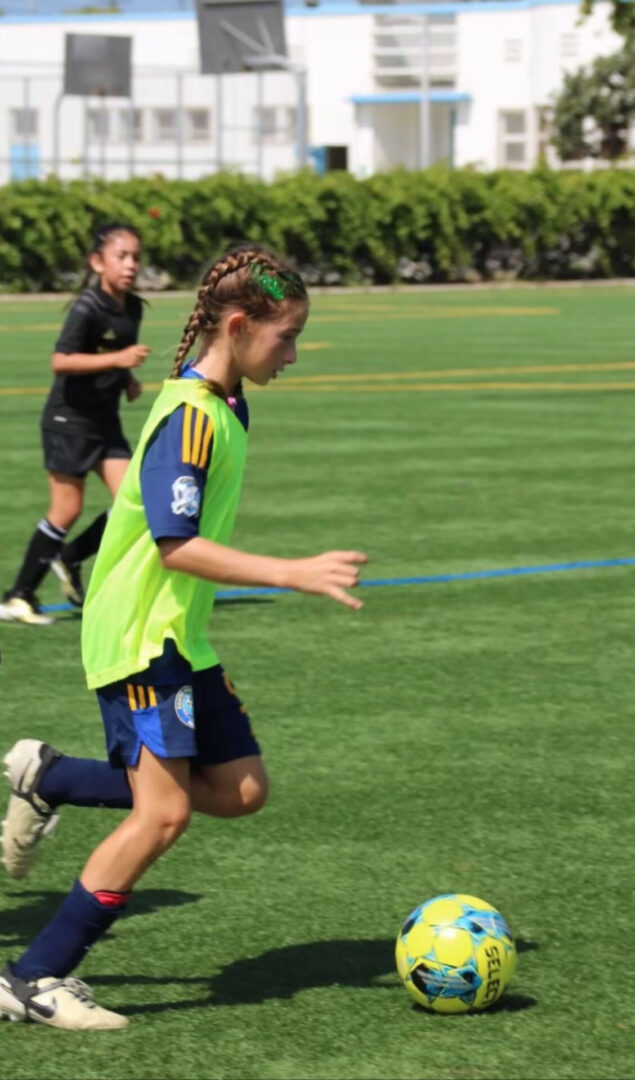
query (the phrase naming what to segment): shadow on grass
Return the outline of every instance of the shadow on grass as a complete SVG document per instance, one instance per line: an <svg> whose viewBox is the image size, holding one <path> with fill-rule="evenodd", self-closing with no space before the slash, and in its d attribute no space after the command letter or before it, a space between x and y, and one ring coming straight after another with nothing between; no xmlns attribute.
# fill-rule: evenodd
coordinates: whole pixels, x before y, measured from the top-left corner
<svg viewBox="0 0 635 1080"><path fill-rule="evenodd" d="M319 987L341 986L382 990L392 990L402 986L394 966L394 939L355 940L343 939L292 945L270 950L256 957L239 959L227 965L214 975L92 975L90 981L93 986L157 987L161 990L171 985L200 988L201 994L194 999L156 1002L118 1007L117 1011L130 1016L211 1007L261 1004L270 999L290 999L302 990ZM0 946L25 945L54 913L65 894L57 892L19 891L11 895L22 902L19 907L0 914ZM167 906L180 906L198 901L202 896L176 890L149 889L136 891L129 915L148 913ZM505 993L487 1012L521 1011L538 1004L532 997ZM516 941L518 953L538 948L534 942ZM413 1010L428 1013L413 1003ZM25 906L24 899L33 901Z"/></svg>
<svg viewBox="0 0 635 1080"><path fill-rule="evenodd" d="M229 964L214 976L154 977L140 975L122 976L92 976L90 982L95 986L119 985L164 986L171 983L183 986L198 985L208 991L205 995L193 1000L153 1003L123 1007L117 1010L128 1015L150 1014L170 1010L187 1010L204 1007L261 1004L270 999L289 999L302 990L316 987L343 986L387 990L400 984L394 968L394 942L391 938L370 940L337 940L294 945L268 951L255 958L242 959ZM391 982L383 984L377 980L388 975L392 976Z"/></svg>
<svg viewBox="0 0 635 1080"><path fill-rule="evenodd" d="M261 1004L270 999L289 999L303 990L318 987L342 986L380 990L401 989L401 982L394 967L394 943L392 939L339 940L293 945L268 951L255 958L240 959L229 964L214 976L92 976L90 982L96 986L124 985L164 987L171 984L187 987L197 986L206 992L193 999L125 1006L117 1010L130 1016L211 1007ZM536 999L528 996L507 993L486 1012L493 1013L521 1011L538 1005ZM532 942L516 942L520 952L539 947ZM413 1009L429 1016L436 1016L414 1004Z"/></svg>
<svg viewBox="0 0 635 1080"><path fill-rule="evenodd" d="M28 945L35 935L54 915L67 893L52 891L30 890L11 891L10 898L19 902L19 906L0 912L0 948ZM196 902L202 898L202 894L188 893L180 890L164 889L140 889L135 892L125 917L151 913L165 907L173 907ZM113 935L105 935L104 940Z"/></svg>

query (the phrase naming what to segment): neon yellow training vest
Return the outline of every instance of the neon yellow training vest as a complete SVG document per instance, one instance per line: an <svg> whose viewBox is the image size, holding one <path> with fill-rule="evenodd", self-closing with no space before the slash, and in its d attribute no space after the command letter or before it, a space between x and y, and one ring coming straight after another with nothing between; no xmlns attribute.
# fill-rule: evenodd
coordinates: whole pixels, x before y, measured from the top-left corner
<svg viewBox="0 0 635 1080"><path fill-rule="evenodd" d="M157 427L182 404L189 404L213 421L212 455L200 511L199 535L225 545L231 537L239 499L246 455L247 439L242 425L224 401L212 393L201 379L166 379L146 422L137 447L114 503L94 566L83 611L82 632L82 657L89 688L98 688L146 669L151 660L161 655L166 637L173 639L181 655L188 659L194 671L218 664L218 658L207 638L206 629L216 594L216 584L190 575L165 569L160 562L158 548L149 530L141 493L140 472L146 446ZM192 439L183 438L183 477L187 477L189 465L201 462L203 424L193 425Z"/></svg>

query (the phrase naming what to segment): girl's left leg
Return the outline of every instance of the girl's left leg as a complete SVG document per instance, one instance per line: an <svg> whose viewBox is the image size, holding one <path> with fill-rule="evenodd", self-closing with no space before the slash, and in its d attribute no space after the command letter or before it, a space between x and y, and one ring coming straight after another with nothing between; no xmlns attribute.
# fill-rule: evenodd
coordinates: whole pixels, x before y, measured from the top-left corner
<svg viewBox="0 0 635 1080"><path fill-rule="evenodd" d="M41 1019L58 1027L91 1027L90 1009L96 1007L76 999L74 982L66 978L81 961L90 947L99 940L125 908L132 888L150 865L174 843L186 828L190 818L189 759L160 759L143 745L137 765L127 770L133 797L132 813L93 852L70 892L53 918L16 962L7 966L0 979L0 1012L4 1009L15 1019ZM65 1012L57 1026L50 998L56 989ZM101 1022L114 1027L125 1025L125 1018L109 1013ZM49 1009L48 1018L37 1012L40 1007Z"/></svg>
<svg viewBox="0 0 635 1080"><path fill-rule="evenodd" d="M132 811L95 850L89 858L79 878L82 891L99 899L101 893L105 893L103 918L104 930L111 924L114 909L123 907L132 888L150 865L174 843L186 828L190 817L189 773L190 768L188 759L160 759L142 745L137 766L127 769L133 800ZM101 931L93 936L93 930L99 929L95 918L88 920L90 927L78 915L71 893L47 927L42 931L14 967L17 976L26 980L46 975L64 977L79 963L85 951L101 935ZM121 897L120 903L113 902L112 897Z"/></svg>

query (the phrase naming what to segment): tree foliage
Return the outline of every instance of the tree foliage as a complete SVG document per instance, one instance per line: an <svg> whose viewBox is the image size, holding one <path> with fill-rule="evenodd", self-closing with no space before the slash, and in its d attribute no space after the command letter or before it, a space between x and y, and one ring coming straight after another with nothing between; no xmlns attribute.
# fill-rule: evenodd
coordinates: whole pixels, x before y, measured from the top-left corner
<svg viewBox="0 0 635 1080"><path fill-rule="evenodd" d="M127 220L139 228L143 238L144 261L168 276L172 285L195 286L208 265L226 245L241 240L265 243L292 258L310 284L423 282L635 276L635 169L604 169L590 173L537 169L532 172L455 170L437 167L421 172L399 169L359 180L341 171L318 177L307 170L269 183L224 172L195 181L140 178L120 182L36 180L13 183L0 190L0 291L66 290L74 285L85 260L87 239L106 220Z"/></svg>
<svg viewBox="0 0 635 1080"><path fill-rule="evenodd" d="M635 2L632 0L610 0L611 14L611 22L614 29L619 33L626 37L635 36ZM581 10L585 15L589 15L593 10L598 0L582 0L581 5Z"/></svg>
<svg viewBox="0 0 635 1080"><path fill-rule="evenodd" d="M611 55L597 57L589 68L582 67L571 73L565 75L562 89L555 99L551 119L553 131L552 142L563 162L587 158L614 160L625 154L629 147L629 133L635 122L635 36L626 39L623 49Z"/></svg>

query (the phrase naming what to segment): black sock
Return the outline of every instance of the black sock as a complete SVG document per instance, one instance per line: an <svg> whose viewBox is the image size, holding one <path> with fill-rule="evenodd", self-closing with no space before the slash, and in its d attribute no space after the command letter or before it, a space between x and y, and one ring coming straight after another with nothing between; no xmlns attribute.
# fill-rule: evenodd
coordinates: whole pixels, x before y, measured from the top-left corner
<svg viewBox="0 0 635 1080"><path fill-rule="evenodd" d="M82 532L68 544L63 547L62 558L67 567L82 562L97 552L108 518L108 511L104 511Z"/></svg>
<svg viewBox="0 0 635 1080"><path fill-rule="evenodd" d="M34 592L47 573L52 560L56 558L62 547L67 531L54 526L45 518L40 521L30 541L23 561L10 594L30 594Z"/></svg>

